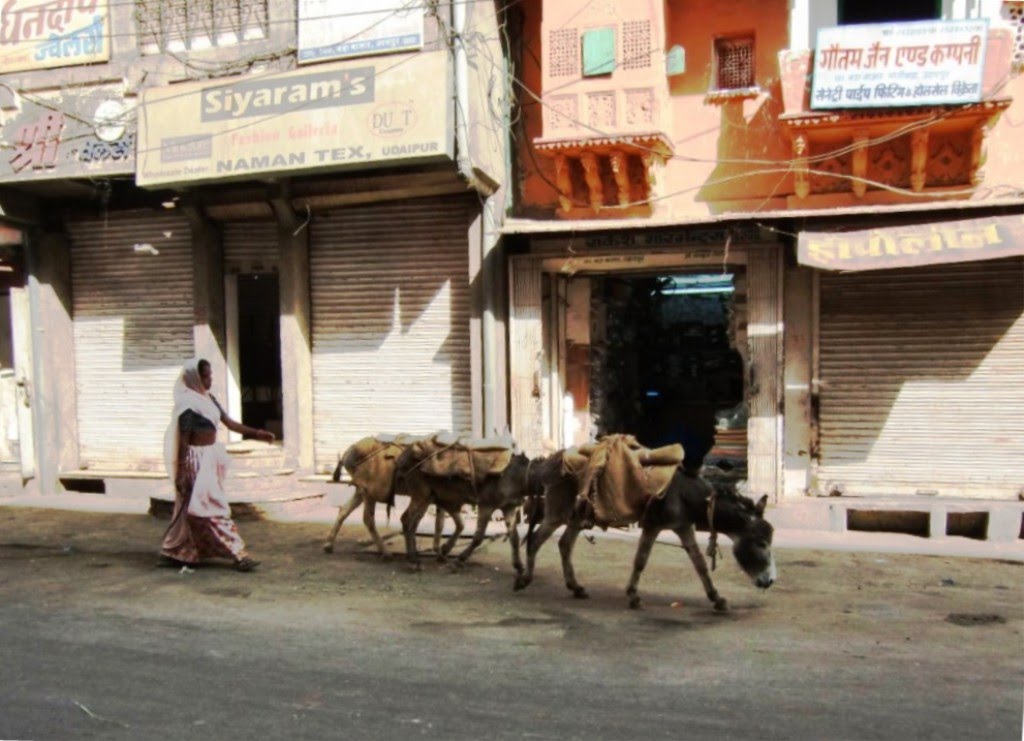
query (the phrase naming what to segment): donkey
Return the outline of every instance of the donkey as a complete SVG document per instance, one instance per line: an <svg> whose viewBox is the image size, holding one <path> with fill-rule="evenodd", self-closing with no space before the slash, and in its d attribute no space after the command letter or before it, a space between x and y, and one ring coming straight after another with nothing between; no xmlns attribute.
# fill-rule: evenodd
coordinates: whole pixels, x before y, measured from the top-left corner
<svg viewBox="0 0 1024 741"><path fill-rule="evenodd" d="M464 504L475 505L478 509L477 526L470 544L457 555L458 564L464 564L484 539L487 525L495 509L502 512L511 546L513 567L518 575L523 572L518 529L521 508L526 495L531 463L529 458L521 453L513 454L507 467L499 475L488 475L478 484L457 476L445 477L429 475L422 470L412 451L407 449L397 460L397 470L403 491L409 496L411 502L401 518L406 541L407 557L414 571L421 568L415 542L416 528L431 502L450 513L459 511ZM456 531L439 550L439 557L443 560L453 549L459 535Z"/></svg>
<svg viewBox="0 0 1024 741"><path fill-rule="evenodd" d="M377 452L365 453L366 447L370 442L377 442L375 438L365 438L351 446L340 456L332 477L334 482L340 482L343 470L353 473L359 467L366 465L373 467L368 471L371 482L367 485L356 484L354 496L342 507L323 547L324 552L332 553L338 533L344 521L358 506L363 505L363 522L383 559L390 560L390 554L377 530L375 520L375 510L378 503L386 504L389 513L394 504L396 480L396 459L387 457ZM456 508L446 510L456 524L454 537L458 537L464 528L460 510ZM434 540L435 549L439 549L444 519L439 506L439 512L436 520ZM402 444L394 443L400 447L408 447Z"/></svg>
<svg viewBox="0 0 1024 741"><path fill-rule="evenodd" d="M771 549L773 528L763 517L767 496L763 496L757 503L727 488L716 489L707 481L678 466L663 496L650 499L636 520L642 528L631 577L626 590L630 607L635 609L641 606L638 583L657 537L662 530L670 529L678 535L716 611L728 611L728 602L714 587L703 555L696 541L695 527L725 533L733 542L733 553L740 566L758 588L767 589L776 581L777 574ZM566 587L578 598L588 598L587 590L576 580L571 558L574 546L581 531L593 526L589 502L578 495L576 478L562 473L561 451L535 466L544 486L543 520L538 530L533 532L537 517L531 515L527 538L527 566L525 572L517 576L514 586L516 590L524 589L532 581L537 551L559 526L567 526L558 543Z"/></svg>

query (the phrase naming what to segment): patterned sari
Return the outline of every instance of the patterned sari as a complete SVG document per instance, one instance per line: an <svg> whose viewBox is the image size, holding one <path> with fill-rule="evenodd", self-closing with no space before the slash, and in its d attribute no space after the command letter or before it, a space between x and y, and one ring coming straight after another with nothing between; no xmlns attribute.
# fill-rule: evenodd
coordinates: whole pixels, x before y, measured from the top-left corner
<svg viewBox="0 0 1024 741"><path fill-rule="evenodd" d="M203 446L188 445L183 457L179 457L180 447L196 427L216 427L221 417L220 407L203 386L198 369L198 359L187 362L174 388L175 406L165 440L165 462L175 488L175 503L171 521L163 540L161 555L179 562L193 565L208 557L227 558L237 562L247 556L245 546L230 515L230 509L223 487L229 460L223 443L217 442Z"/></svg>

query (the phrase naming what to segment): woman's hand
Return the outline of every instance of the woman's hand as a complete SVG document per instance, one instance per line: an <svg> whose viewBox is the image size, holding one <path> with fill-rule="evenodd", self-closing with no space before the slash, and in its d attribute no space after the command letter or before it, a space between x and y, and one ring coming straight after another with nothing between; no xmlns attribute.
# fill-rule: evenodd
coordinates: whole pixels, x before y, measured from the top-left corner
<svg viewBox="0 0 1024 741"><path fill-rule="evenodd" d="M269 443L273 443L276 439L275 435L271 432L266 430L256 430L255 437L260 440Z"/></svg>

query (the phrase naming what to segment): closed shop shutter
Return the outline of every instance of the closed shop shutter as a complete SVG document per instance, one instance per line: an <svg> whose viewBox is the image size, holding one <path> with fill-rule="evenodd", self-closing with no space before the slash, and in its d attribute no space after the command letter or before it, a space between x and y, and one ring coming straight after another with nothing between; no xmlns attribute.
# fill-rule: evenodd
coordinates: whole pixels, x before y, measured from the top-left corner
<svg viewBox="0 0 1024 741"><path fill-rule="evenodd" d="M226 222L221 225L224 249L225 272L230 274L253 273L268 273L277 272L279 261L279 247L278 228L276 222L264 221L249 221L245 222Z"/></svg>
<svg viewBox="0 0 1024 741"><path fill-rule="evenodd" d="M448 197L368 205L317 215L311 225L310 267L313 349L314 442L317 468L333 467L339 451L365 435L381 432L421 433L441 429L460 431L471 429L470 301L467 233L471 202Z"/></svg>
<svg viewBox="0 0 1024 741"><path fill-rule="evenodd" d="M109 215L99 220L68 222L67 227L70 239L79 440L81 466L94 469L157 470L163 468L163 438L172 407L172 388L184 361L193 355L193 264L190 232L185 218L146 211Z"/></svg>
<svg viewBox="0 0 1024 741"><path fill-rule="evenodd" d="M1024 483L1024 260L1014 258L946 266L849 274L825 274L821 279L820 357L820 458L817 487L823 494L841 484L848 495L932 493L947 496L1014 498Z"/></svg>

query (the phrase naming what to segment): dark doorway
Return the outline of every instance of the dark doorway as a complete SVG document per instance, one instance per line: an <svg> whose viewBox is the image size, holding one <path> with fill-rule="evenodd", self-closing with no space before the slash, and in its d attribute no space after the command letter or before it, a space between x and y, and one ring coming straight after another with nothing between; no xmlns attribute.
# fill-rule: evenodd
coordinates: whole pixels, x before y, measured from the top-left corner
<svg viewBox="0 0 1024 741"><path fill-rule="evenodd" d="M242 409L242 422L248 426L270 430L281 440L283 420L281 359L279 315L279 291L278 276L273 273L238 274L239 365Z"/></svg>
<svg viewBox="0 0 1024 741"><path fill-rule="evenodd" d="M744 396L743 357L735 350L735 276L718 273L651 276L607 276L594 281L595 299L602 303L602 311L593 314L605 326L596 335L605 337L605 346L592 365L593 407L597 434L628 433L650 448L681 442L691 465L699 464L715 443L716 416L742 403Z"/></svg>
<svg viewBox="0 0 1024 741"><path fill-rule="evenodd" d="M879 0L839 0L838 19L840 25L848 25L937 19L941 17L941 0L898 0L887 2L879 2Z"/></svg>

